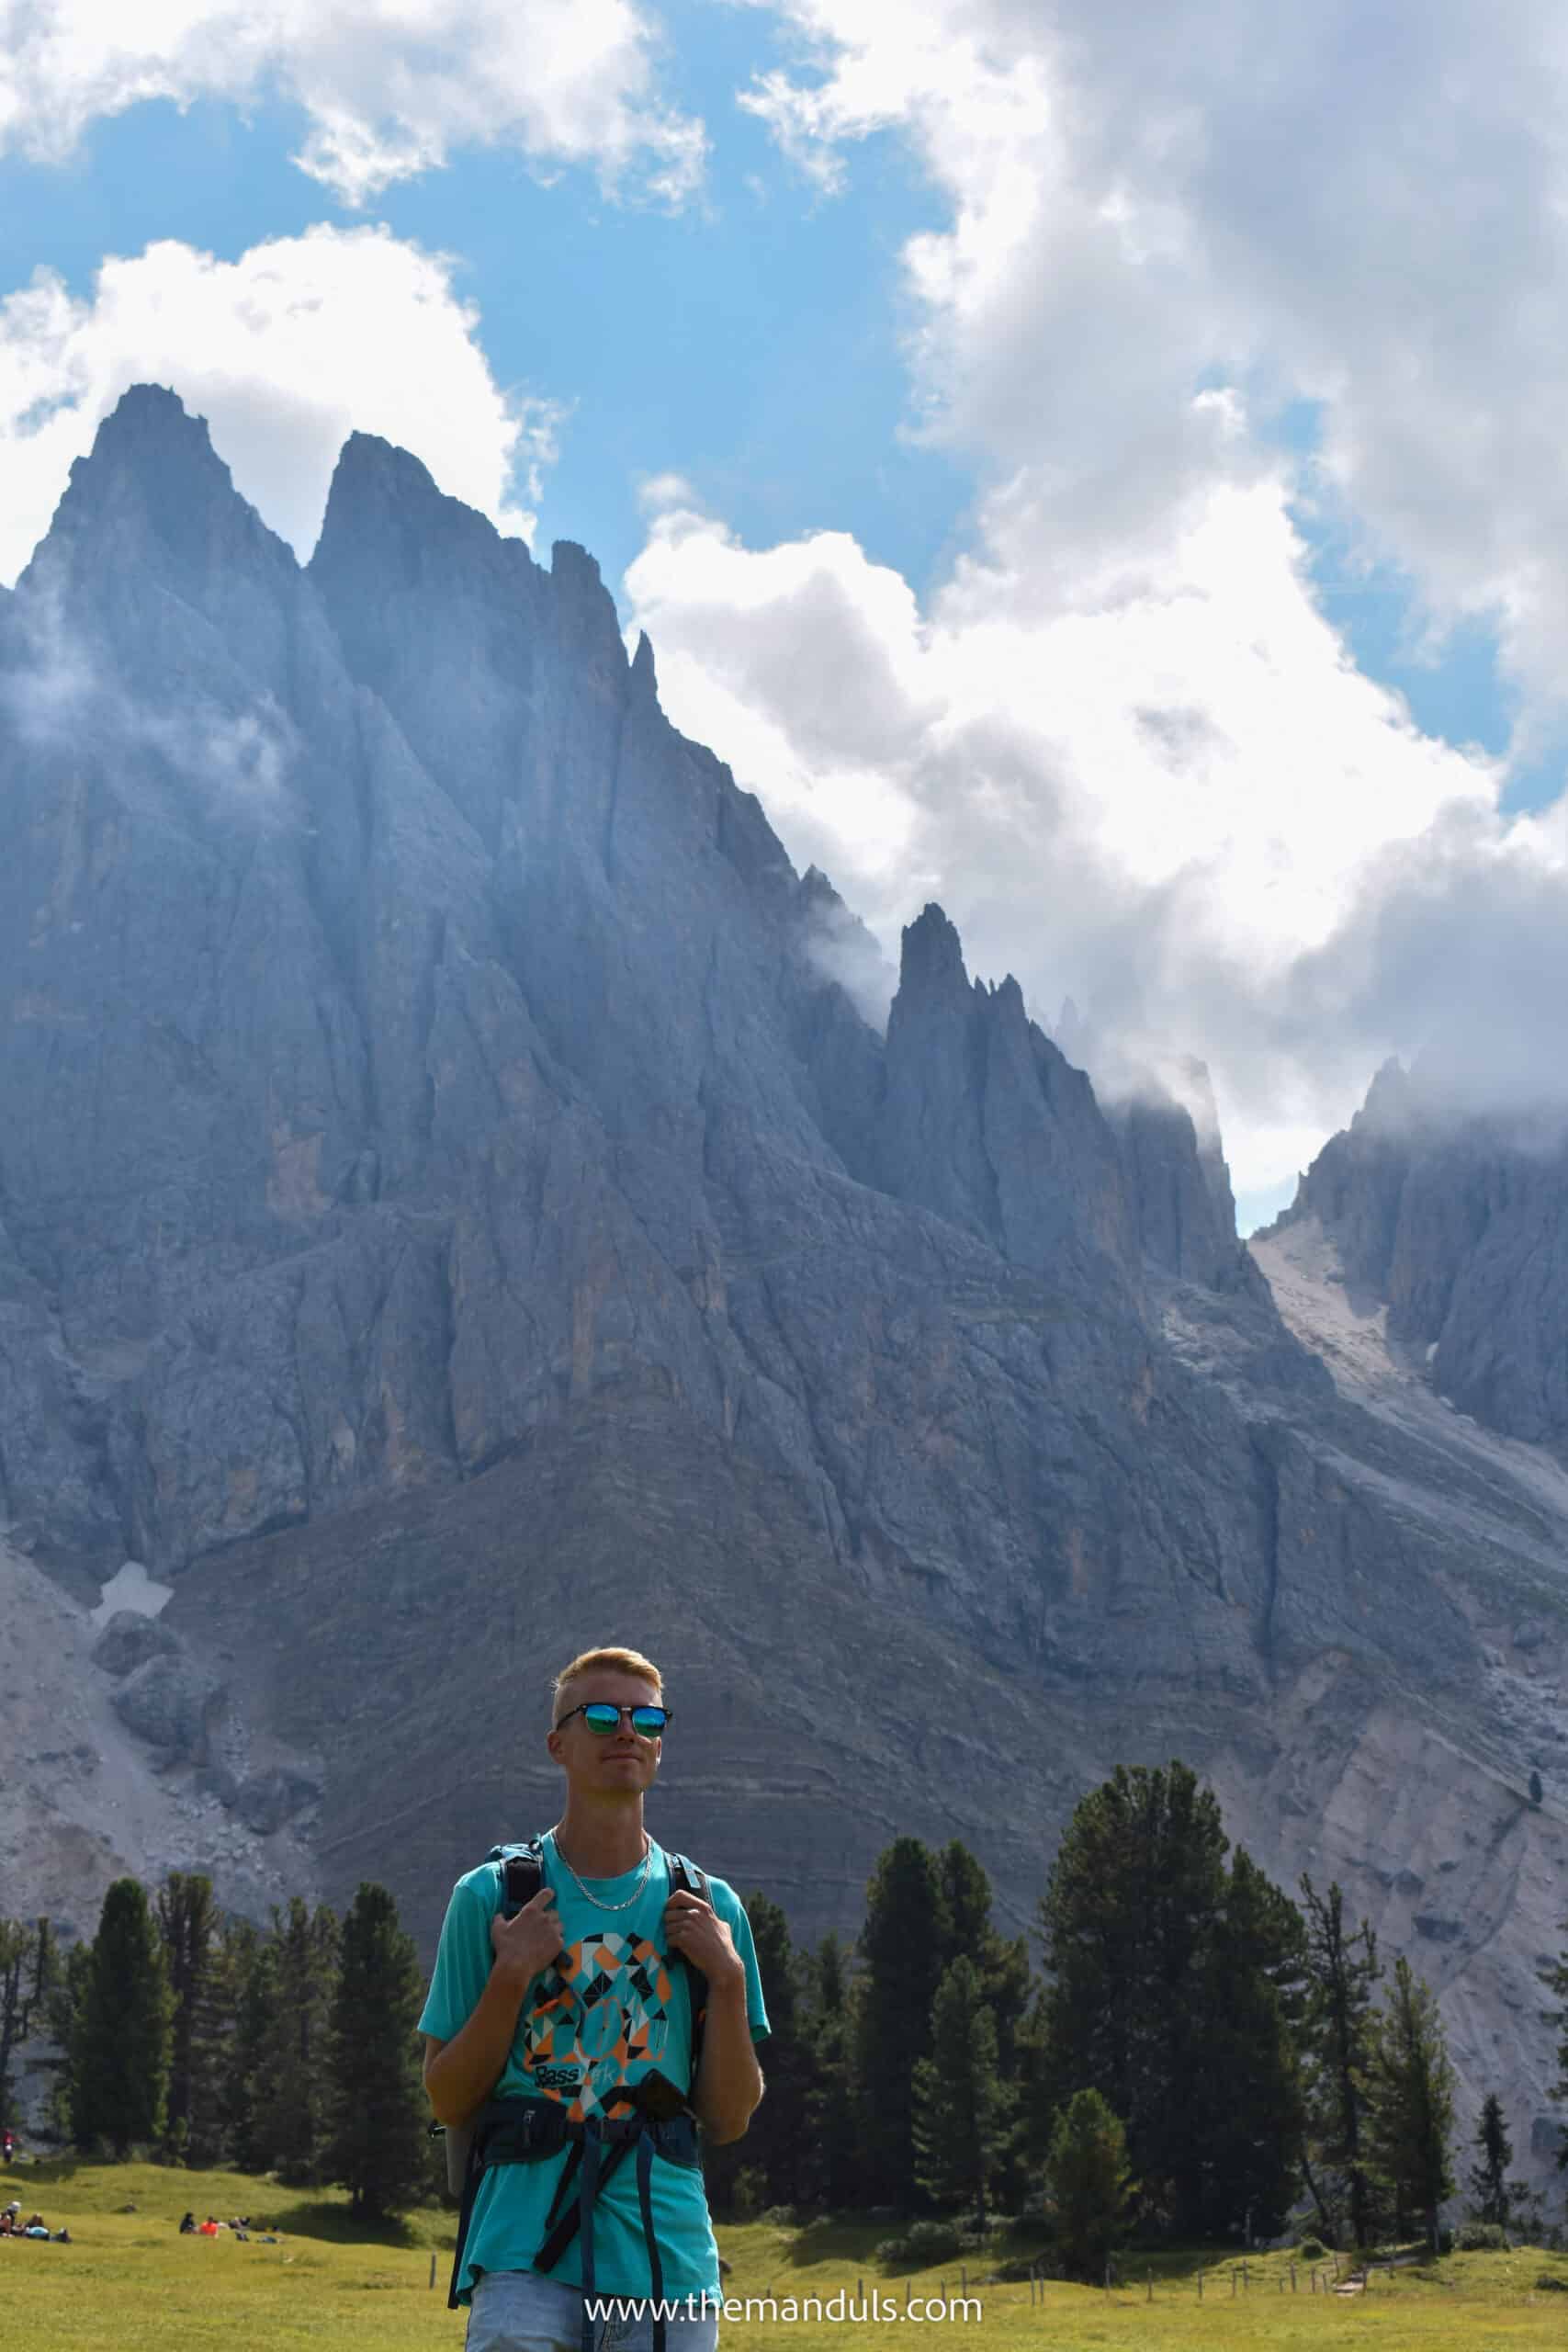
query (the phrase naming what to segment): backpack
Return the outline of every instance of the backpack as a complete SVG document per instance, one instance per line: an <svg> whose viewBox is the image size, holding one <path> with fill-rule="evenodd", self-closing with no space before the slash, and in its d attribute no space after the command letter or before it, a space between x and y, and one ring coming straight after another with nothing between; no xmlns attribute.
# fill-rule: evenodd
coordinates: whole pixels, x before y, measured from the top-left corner
<svg viewBox="0 0 1568 2352"><path fill-rule="evenodd" d="M537 1836L523 1844L494 1845L484 1859L486 1863L500 1861L503 1864L501 1916L510 1920L537 1894L544 1882L541 1858L543 1838ZM445 2134L447 2187L454 2198L464 2197L473 2129L471 2122L453 2127L432 2123L429 2135ZM682 1959L691 1982L692 2051L689 2089L694 2088L699 2067L705 2015L707 1982L703 1973ZM670 1855L671 1885L709 1899L707 1876L682 1855Z"/></svg>

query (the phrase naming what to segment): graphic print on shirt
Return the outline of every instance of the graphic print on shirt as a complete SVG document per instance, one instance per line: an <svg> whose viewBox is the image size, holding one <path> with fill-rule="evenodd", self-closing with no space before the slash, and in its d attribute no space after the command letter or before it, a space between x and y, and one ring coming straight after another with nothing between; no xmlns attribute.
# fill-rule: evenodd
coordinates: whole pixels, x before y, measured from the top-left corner
<svg viewBox="0 0 1568 2352"><path fill-rule="evenodd" d="M539 1995L520 2025L524 2060L537 2092L564 2105L572 2121L604 2110L609 2095L661 2061L670 2034L671 1982L664 1958L646 1937L606 1932L591 1934L565 1949L539 1981ZM623 2102L613 2112L626 2112Z"/></svg>

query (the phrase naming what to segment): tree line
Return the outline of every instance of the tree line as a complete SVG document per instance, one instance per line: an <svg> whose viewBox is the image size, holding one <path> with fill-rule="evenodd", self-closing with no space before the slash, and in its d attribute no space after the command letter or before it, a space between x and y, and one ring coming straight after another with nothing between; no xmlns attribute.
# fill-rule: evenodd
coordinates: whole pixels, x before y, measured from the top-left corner
<svg viewBox="0 0 1568 2352"><path fill-rule="evenodd" d="M706 2152L710 2201L720 2214L781 2205L951 2217L981 2231L995 2212L1050 2211L1072 2267L1092 2276L1121 2233L1253 2243L1277 2236L1304 2199L1325 2245L1354 2248L1421 2232L1437 2244L1438 2209L1456 2189L1455 2086L1434 1996L1402 1956L1385 1972L1371 1926L1349 1918L1341 1888L1303 1877L1294 1901L1225 1838L1216 1797L1176 1760L1165 1768L1121 1768L1079 1804L1063 1836L1037 1915L1041 1973L1032 1970L1027 1938L997 1930L987 1874L965 1846L897 1838L874 1866L859 1936L796 1947L782 1906L756 1889L746 1897L773 2032L763 2052L767 2091L743 2142ZM16 2046L41 2028L52 2046L49 2126L57 2141L120 2158L138 2147L172 2163L274 2174L284 2183L346 2186L355 2211L380 2218L445 2192L421 2076L423 1976L388 1890L365 1881L344 1920L295 1896L265 1929L218 1910L206 1877L172 1872L153 1900L133 1878L108 1888L96 1937L62 1957L48 1923L0 1922L0 2124L11 2120ZM1504 2230L1540 2221L1517 2179L1499 2099L1485 2098L1466 2183L1478 2220ZM1561 2077L1551 2096L1568 2102L1568 1951L1542 1972Z"/></svg>
<svg viewBox="0 0 1568 2352"><path fill-rule="evenodd" d="M401 1928L389 1891L363 1882L344 1920L297 1897L272 1909L270 1929L218 1910L208 1877L172 1871L153 1899L134 1877L115 1881L107 1891L96 1936L62 1956L49 1924L0 1920L0 2123L14 2121L13 2058L20 2041L41 2030L51 2047L45 2129L52 2140L91 2155L123 2160L135 2151L171 2164L272 2175L288 2185L344 2185L355 2212L380 2219L432 2199L444 2177L431 2150L416 2024L426 1989L412 1939Z"/></svg>
<svg viewBox="0 0 1568 2352"><path fill-rule="evenodd" d="M996 1932L985 1871L959 1842L934 1852L911 1837L889 1846L874 1871L853 1972L832 1937L809 1954L792 1951L783 1912L759 1896L747 1901L776 2031L763 2056L769 2089L744 2142L709 2157L710 2182L720 2191L751 2180L769 2203L883 2206L903 2213L961 2212L980 2229L991 2210L1051 2211L1083 2275L1099 2276L1107 2246L1127 2227L1172 2239L1256 2242L1277 2236L1303 2200L1325 2244L1346 2249L1423 2233L1437 2244L1438 2208L1459 2186L1454 2080L1435 1998L1402 1956L1385 1973L1371 1927L1350 1920L1339 1885L1320 1889L1304 1874L1294 1902L1224 1837L1217 1799L1179 1761L1164 1768L1122 1768L1080 1803L1066 1830L1037 1913L1043 1973L1032 1977L1025 1939ZM1517 2179L1500 2100L1485 2098L1466 2183L1477 2219L1500 2229L1540 2223L1531 2192ZM1556 2098L1568 2101L1568 1954L1541 1981L1563 2006L1542 2015L1560 2033Z"/></svg>

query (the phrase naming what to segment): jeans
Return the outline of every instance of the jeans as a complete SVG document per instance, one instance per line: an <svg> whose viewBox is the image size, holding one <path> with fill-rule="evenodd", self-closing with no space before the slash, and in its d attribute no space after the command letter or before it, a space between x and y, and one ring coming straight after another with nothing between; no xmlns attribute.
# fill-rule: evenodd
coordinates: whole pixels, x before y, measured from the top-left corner
<svg viewBox="0 0 1568 2352"><path fill-rule="evenodd" d="M581 2289L527 2271L482 2271L472 2290L464 2352L581 2352L583 2297ZM598 2352L651 2352L653 2318L645 2298L639 2316L606 2317L593 2322L593 2337ZM719 2313L712 2306L701 2316L688 2316L683 2300L665 2321L666 2352L716 2352Z"/></svg>

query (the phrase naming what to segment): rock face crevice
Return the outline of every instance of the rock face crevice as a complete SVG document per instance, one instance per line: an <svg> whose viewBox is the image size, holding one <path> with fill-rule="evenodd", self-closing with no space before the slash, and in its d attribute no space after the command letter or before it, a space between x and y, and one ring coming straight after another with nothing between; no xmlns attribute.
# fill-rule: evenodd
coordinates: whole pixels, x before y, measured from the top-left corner
<svg viewBox="0 0 1568 2352"><path fill-rule="evenodd" d="M107 422L0 620L0 1533L73 1589L132 1555L174 1587L165 1619L185 1647L126 1668L133 1734L260 1838L311 1837L323 1886L347 1894L373 1863L429 1942L453 1875L554 1795L521 1733L562 1658L613 1631L668 1659L695 1744L672 1762L670 1833L792 1905L801 1932L846 1926L884 1831L965 1836L1025 1925L1054 1832L1088 1780L1121 1759L1182 1754L1219 1776L1269 1866L1373 1849L1342 1788L1439 1736L1494 1790L1524 1764L1566 1618L1551 1548L1568 1512L1517 1479L1503 1498L1341 1376L1241 1243L1204 1074L1112 1104L1029 1013L1016 981L971 978L955 929L934 905L908 928L896 977L822 875L797 876L754 797L665 719L646 639L629 660L593 560L562 541L547 567L438 491L416 459L360 434L346 445L308 568L266 530L174 395L141 387ZM1314 1170L1356 1285L1508 1412L1554 1411L1548 1312L1512 1371L1483 1346L1487 1283L1526 1282L1495 1236L1537 1229L1551 1195L1482 1162L1427 1198L1425 1146L1379 1132ZM1509 1830L1523 1874L1495 1894L1488 1997L1521 1980L1526 1889L1562 1824L1551 1806ZM223 1723L277 1743L254 1767L218 1750ZM1533 1651L1496 1648L1503 1622L1545 1628Z"/></svg>

